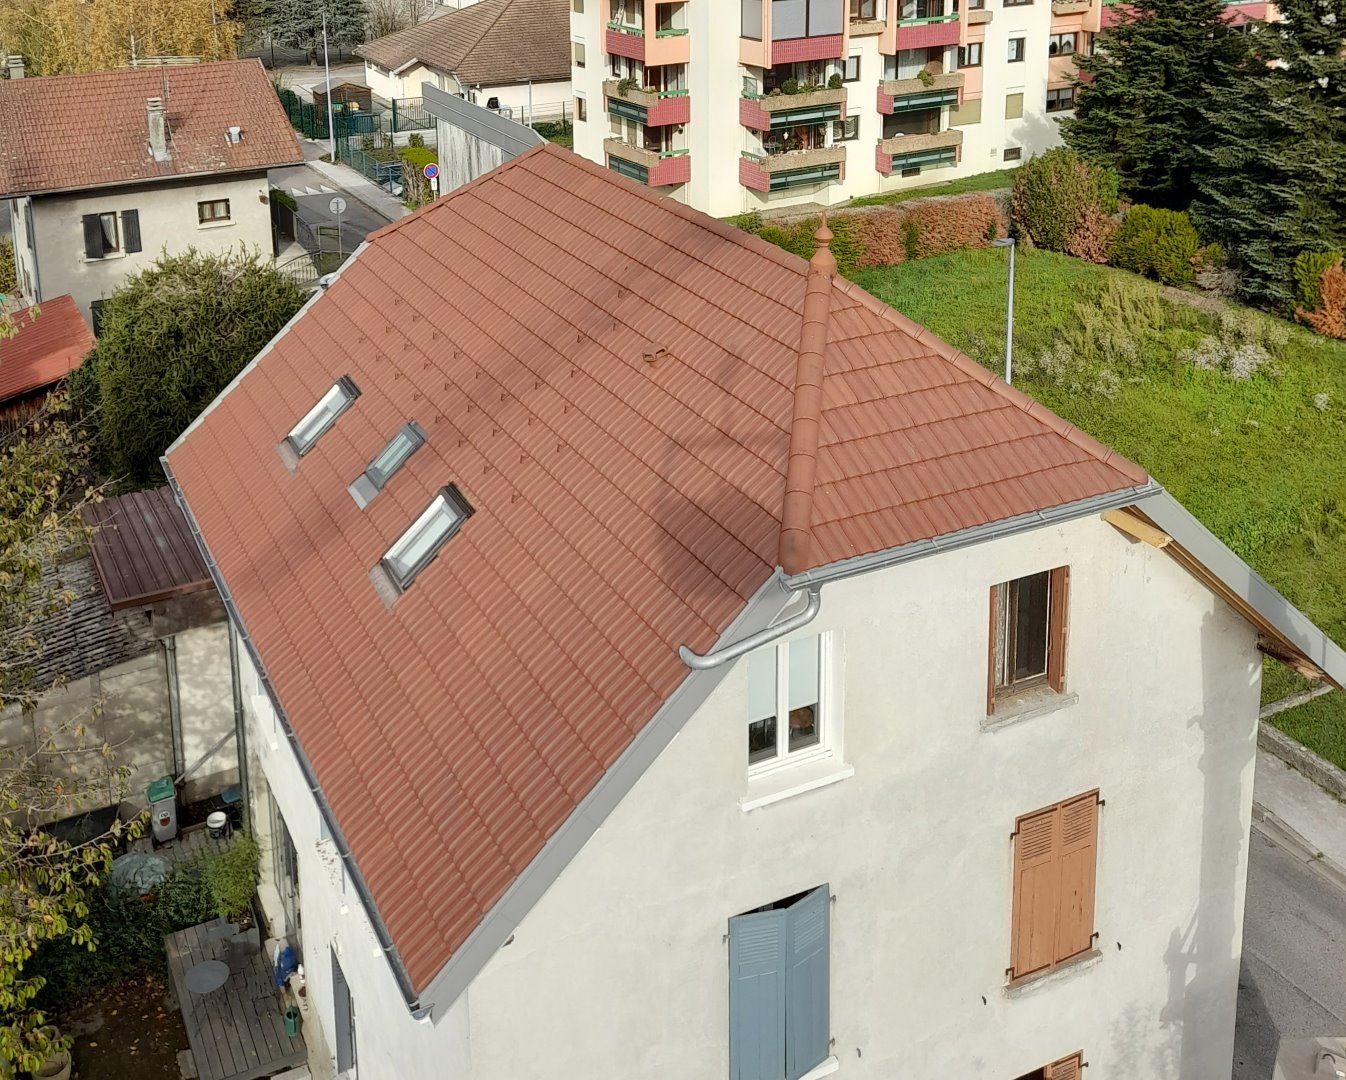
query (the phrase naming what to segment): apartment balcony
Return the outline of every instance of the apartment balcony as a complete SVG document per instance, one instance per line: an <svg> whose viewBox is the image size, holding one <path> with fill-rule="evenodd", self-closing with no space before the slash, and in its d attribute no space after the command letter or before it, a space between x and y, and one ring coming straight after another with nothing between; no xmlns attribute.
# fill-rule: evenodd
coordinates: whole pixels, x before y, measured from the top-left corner
<svg viewBox="0 0 1346 1080"><path fill-rule="evenodd" d="M846 113L847 91L845 87L834 89L824 87L794 94L774 93L763 96L741 97L740 102L740 121L743 126L758 132L807 124L814 124L843 119Z"/></svg>
<svg viewBox="0 0 1346 1080"><path fill-rule="evenodd" d="M966 76L964 72L932 75L928 82L917 78L894 80L885 80L880 83L877 98L877 108L880 113L886 115L903 112L958 105Z"/></svg>
<svg viewBox="0 0 1346 1080"><path fill-rule="evenodd" d="M1081 14L1088 12L1096 0L1053 0L1051 5L1053 15L1062 16Z"/></svg>
<svg viewBox="0 0 1346 1080"><path fill-rule="evenodd" d="M646 35L643 27L620 23L614 20L607 23L605 39L605 51L610 55L621 56L642 61L646 61Z"/></svg>
<svg viewBox="0 0 1346 1080"><path fill-rule="evenodd" d="M880 140L877 147L876 164L878 171L886 175L906 169L931 165L950 164L957 161L964 135L961 127L945 131L925 134L904 135Z"/></svg>
<svg viewBox="0 0 1346 1080"><path fill-rule="evenodd" d="M660 187L687 183L690 179L690 158L688 150L653 151L615 139L606 139L604 145L609 169L650 187Z"/></svg>
<svg viewBox="0 0 1346 1080"><path fill-rule="evenodd" d="M949 14L923 18L901 19L897 21L894 45L895 51L952 46L960 43L961 27L959 13L953 12Z"/></svg>
<svg viewBox="0 0 1346 1080"><path fill-rule="evenodd" d="M1053 56L1048 59L1048 85L1053 87L1068 84L1074 81L1078 69L1073 52L1062 55Z"/></svg>
<svg viewBox="0 0 1346 1080"><path fill-rule="evenodd" d="M993 12L985 7L980 8L969 9L967 13L967 21L969 25L980 25L990 23L993 18Z"/></svg>
<svg viewBox="0 0 1346 1080"><path fill-rule="evenodd" d="M607 79L604 83L604 91L607 101L607 111L611 115L635 121L651 127L685 124L690 121L690 96L687 90L669 91L659 91L635 87L622 90L620 81Z"/></svg>
<svg viewBox="0 0 1346 1080"><path fill-rule="evenodd" d="M864 37L876 36L882 34L887 25L884 19L852 19L849 23L849 35L852 39Z"/></svg>
<svg viewBox="0 0 1346 1080"><path fill-rule="evenodd" d="M751 189L765 192L838 181L844 178L846 146L828 146L759 155L743 151L740 162L740 182Z"/></svg>

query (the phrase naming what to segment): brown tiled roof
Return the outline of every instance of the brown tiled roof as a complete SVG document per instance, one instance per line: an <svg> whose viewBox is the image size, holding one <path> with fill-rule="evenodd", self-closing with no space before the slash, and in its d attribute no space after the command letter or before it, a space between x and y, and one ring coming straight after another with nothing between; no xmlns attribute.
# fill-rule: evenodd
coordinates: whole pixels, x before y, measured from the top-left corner
<svg viewBox="0 0 1346 1080"><path fill-rule="evenodd" d="M393 72L414 61L459 78L464 84L488 86L534 81L569 81L571 74L569 0L481 0L473 5L361 45L355 51L358 56Z"/></svg>
<svg viewBox="0 0 1346 1080"><path fill-rule="evenodd" d="M90 506L85 513L86 522L95 529L90 544L98 576L112 610L141 606L214 586L186 519L168 486L107 499Z"/></svg>
<svg viewBox="0 0 1346 1080"><path fill-rule="evenodd" d="M775 570L807 266L802 260L546 144L383 231L167 456L414 986L422 990L686 676L677 646L706 651ZM835 281L830 307L810 565L816 566L1136 485L1145 474L849 282ZM390 609L374 591L369 571L445 483L457 483L476 513ZM276 444L341 375L350 375L363 393L291 474ZM406 419L423 426L429 439L364 512L345 490Z"/></svg>
<svg viewBox="0 0 1346 1080"><path fill-rule="evenodd" d="M249 60L0 81L0 198L24 194L82 189L183 176L264 169L302 162L302 151L261 62ZM147 100L155 96L165 100L170 136L170 160L156 163L148 148ZM242 142L230 145L225 133L231 125L242 128Z"/></svg>
<svg viewBox="0 0 1346 1080"><path fill-rule="evenodd" d="M71 297L63 294L39 305L37 318L33 318L31 307L13 315L17 335L7 339L0 339L0 402L27 394L58 382L78 366L95 344L91 330Z"/></svg>

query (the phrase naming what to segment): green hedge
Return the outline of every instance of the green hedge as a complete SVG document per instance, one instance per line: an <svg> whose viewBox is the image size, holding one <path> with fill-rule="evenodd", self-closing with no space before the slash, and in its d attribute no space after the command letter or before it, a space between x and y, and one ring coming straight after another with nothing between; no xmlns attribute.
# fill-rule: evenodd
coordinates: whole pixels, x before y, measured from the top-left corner
<svg viewBox="0 0 1346 1080"><path fill-rule="evenodd" d="M1109 249L1109 263L1113 266L1152 278L1170 286L1188 286L1195 282L1195 264L1200 246L1200 240L1186 213L1136 205L1129 210L1113 237Z"/></svg>

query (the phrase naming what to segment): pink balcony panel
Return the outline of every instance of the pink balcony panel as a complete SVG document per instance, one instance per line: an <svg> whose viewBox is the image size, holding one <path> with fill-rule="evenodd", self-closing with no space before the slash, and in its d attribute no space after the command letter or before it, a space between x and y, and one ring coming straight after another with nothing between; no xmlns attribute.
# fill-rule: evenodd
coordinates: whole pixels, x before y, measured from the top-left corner
<svg viewBox="0 0 1346 1080"><path fill-rule="evenodd" d="M650 168L649 172L648 185L652 187L683 184L690 182L690 155L680 156L661 159L658 164Z"/></svg>
<svg viewBox="0 0 1346 1080"><path fill-rule="evenodd" d="M887 115L891 115L893 110L893 96L884 92L881 86L877 93L877 110L880 114Z"/></svg>
<svg viewBox="0 0 1346 1080"><path fill-rule="evenodd" d="M740 98L739 104L740 120L741 125L755 131L768 131L770 127L770 118L766 111L754 100L747 98Z"/></svg>
<svg viewBox="0 0 1346 1080"><path fill-rule="evenodd" d="M606 31L605 47L608 54L644 61L645 57L645 39L643 35L633 35L609 28Z"/></svg>
<svg viewBox="0 0 1346 1080"><path fill-rule="evenodd" d="M843 57L844 39L842 35L833 35L795 39L773 40L771 50L771 60L773 65L825 59L833 59ZM953 42L958 42L956 22Z"/></svg>
<svg viewBox="0 0 1346 1080"><path fill-rule="evenodd" d="M892 171L892 157L891 153L886 153L881 145L876 148L876 165L877 171L884 175L891 175Z"/></svg>
<svg viewBox="0 0 1346 1080"><path fill-rule="evenodd" d="M690 123L690 95L683 95L678 97L662 98L648 110L647 126L654 127Z"/></svg>
<svg viewBox="0 0 1346 1080"><path fill-rule="evenodd" d="M896 49L901 50L949 46L960 44L960 22L956 19L945 22L920 24L913 26L898 25L896 38Z"/></svg>
<svg viewBox="0 0 1346 1080"><path fill-rule="evenodd" d="M741 158L739 172L741 185L750 189L762 192L770 192L770 177L761 164L748 158Z"/></svg>

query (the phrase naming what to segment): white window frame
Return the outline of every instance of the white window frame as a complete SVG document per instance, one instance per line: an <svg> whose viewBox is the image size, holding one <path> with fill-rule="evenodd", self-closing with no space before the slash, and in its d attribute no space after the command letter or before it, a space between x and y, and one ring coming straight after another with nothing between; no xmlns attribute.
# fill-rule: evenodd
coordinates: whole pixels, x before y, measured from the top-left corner
<svg viewBox="0 0 1346 1080"><path fill-rule="evenodd" d="M749 780L755 779L835 756L840 755L841 711L837 700L834 674L837 654L835 636L832 631L791 637L756 651L745 658L745 678L747 674L747 663L753 655L770 650L775 653L776 681L776 754L770 758L747 766ZM812 745L790 752L789 747L789 649L791 645L814 640L818 646L818 741ZM747 714L748 700L745 692L744 709L743 746L747 754L746 737L750 721Z"/></svg>
<svg viewBox="0 0 1346 1080"><path fill-rule="evenodd" d="M353 403L359 395L359 390L350 378L343 375L295 425L286 436L286 440L297 456L301 457L307 454L334 423Z"/></svg>
<svg viewBox="0 0 1346 1080"><path fill-rule="evenodd" d="M1007 39L1007 62L1012 63L1026 62L1026 37L1016 37Z"/></svg>
<svg viewBox="0 0 1346 1080"><path fill-rule="evenodd" d="M381 564L400 593L406 591L420 574L433 562L444 547L457 533L474 510L456 486L449 485L439 491L431 502L418 517L385 552ZM428 546L415 559L407 556L428 532L431 538ZM441 527L431 532L431 527L437 524Z"/></svg>

